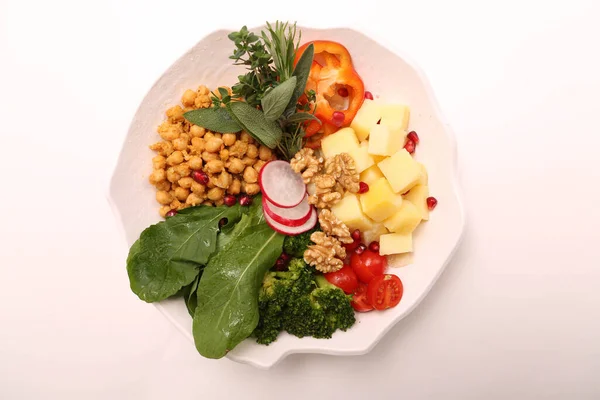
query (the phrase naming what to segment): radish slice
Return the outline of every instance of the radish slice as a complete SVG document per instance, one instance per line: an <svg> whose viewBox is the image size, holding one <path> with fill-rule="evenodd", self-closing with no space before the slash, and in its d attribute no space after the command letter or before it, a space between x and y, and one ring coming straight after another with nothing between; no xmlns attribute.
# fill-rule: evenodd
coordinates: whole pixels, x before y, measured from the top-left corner
<svg viewBox="0 0 600 400"><path fill-rule="evenodd" d="M264 196L274 205L281 208L291 208L300 204L306 196L306 186L303 181L301 176L292 169L289 163L281 160L269 161L262 168L259 175L259 185Z"/></svg>
<svg viewBox="0 0 600 400"><path fill-rule="evenodd" d="M310 230L316 225L317 221L317 212L313 207L309 219L305 223L301 225L296 227L292 227L281 224L275 221L267 214L264 215L266 221L269 226L274 230L279 233L290 236L295 236Z"/></svg>
<svg viewBox="0 0 600 400"><path fill-rule="evenodd" d="M270 216L273 220L286 226L295 227L302 225L310 218L312 208L308 201L308 196L306 195L303 201L297 206L290 208L285 208L277 207L264 197L263 198L263 208L266 214Z"/></svg>

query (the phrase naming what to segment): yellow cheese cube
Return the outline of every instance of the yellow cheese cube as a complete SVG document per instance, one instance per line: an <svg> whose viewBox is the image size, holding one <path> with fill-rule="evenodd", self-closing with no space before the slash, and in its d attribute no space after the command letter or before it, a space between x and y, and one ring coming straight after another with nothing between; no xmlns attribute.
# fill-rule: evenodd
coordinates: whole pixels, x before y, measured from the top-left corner
<svg viewBox="0 0 600 400"><path fill-rule="evenodd" d="M396 233L412 233L422 220L422 215L419 209L408 200L404 200L399 208L397 212L383 222L386 228L390 231Z"/></svg>
<svg viewBox="0 0 600 400"><path fill-rule="evenodd" d="M389 182L395 193L404 193L413 187L417 183L421 176L421 169L418 164L405 149L402 149L392 156L382 161L377 164L380 169Z"/></svg>
<svg viewBox="0 0 600 400"><path fill-rule="evenodd" d="M412 234L389 233L391 234L385 234L380 237L380 255L385 255L405 253L413 251Z"/></svg>
<svg viewBox="0 0 600 400"><path fill-rule="evenodd" d="M377 165L372 165L372 166L365 170L360 174L360 181L364 182L370 185L378 179L384 177Z"/></svg>
<svg viewBox="0 0 600 400"><path fill-rule="evenodd" d="M360 195L360 202L362 207L362 211L370 218L377 222L381 222L396 212L399 206L398 196L393 192L386 178L380 178L371 184L368 192Z"/></svg>
<svg viewBox="0 0 600 400"><path fill-rule="evenodd" d="M390 130L390 128L384 125L379 124L374 126L371 130L368 148L370 154L382 156L391 156L402 148L404 144L404 138L405 136L404 131L398 130Z"/></svg>
<svg viewBox="0 0 600 400"><path fill-rule="evenodd" d="M425 166L421 163L418 163L421 169L421 176L416 184L419 185L428 185L428 173Z"/></svg>
<svg viewBox="0 0 600 400"><path fill-rule="evenodd" d="M414 257L414 253L410 252L406 252L408 253L397 254L388 256L388 265L393 268L398 268L406 266L413 263Z"/></svg>
<svg viewBox="0 0 600 400"><path fill-rule="evenodd" d="M428 186L424 185L415 185L404 197L404 199L409 201L414 204L419 211L423 220L429 220L429 211L426 200L429 196L429 191Z"/></svg>
<svg viewBox="0 0 600 400"><path fill-rule="evenodd" d="M360 141L364 140L369 136L371 129L381 118L380 109L380 105L373 100L365 99L361 107L358 111L351 124L350 127L355 130L357 136Z"/></svg>
<svg viewBox="0 0 600 400"><path fill-rule="evenodd" d="M397 129L407 131L410 113L409 107L405 105L400 105L395 104L391 105L381 105L381 120L380 124L388 126L391 130Z"/></svg>
<svg viewBox="0 0 600 400"><path fill-rule="evenodd" d="M367 231L363 231L362 234L363 242L367 245L374 241L379 241L380 236L389 233L386 227L381 223L374 223L372 229Z"/></svg>
<svg viewBox="0 0 600 400"><path fill-rule="evenodd" d="M329 158L344 152L348 153L351 151L359 148L359 142L353 129L346 127L348 128L343 128L332 134L326 137L322 140L321 147L324 157Z"/></svg>
<svg viewBox="0 0 600 400"><path fill-rule="evenodd" d="M364 146L361 146L356 149L349 151L350 156L354 159L357 173L360 173L367 169L375 164L375 160L373 158L368 152L368 148Z"/></svg>
<svg viewBox="0 0 600 400"><path fill-rule="evenodd" d="M373 223L362 211L359 199L354 193L343 197L338 203L331 207L331 210L337 218L347 225L351 231L358 229L362 231L366 231L373 228Z"/></svg>
<svg viewBox="0 0 600 400"><path fill-rule="evenodd" d="M387 156L383 156L371 154L371 156L374 160L375 163L377 163L381 161L386 158L387 158ZM368 148L369 144L369 141L367 140L360 142L360 146Z"/></svg>

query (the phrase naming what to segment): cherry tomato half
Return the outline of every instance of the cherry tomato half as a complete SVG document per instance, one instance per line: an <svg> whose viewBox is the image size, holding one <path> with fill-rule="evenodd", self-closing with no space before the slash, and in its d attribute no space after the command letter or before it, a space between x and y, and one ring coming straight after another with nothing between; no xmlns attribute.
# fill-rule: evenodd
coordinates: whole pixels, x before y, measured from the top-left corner
<svg viewBox="0 0 600 400"><path fill-rule="evenodd" d="M403 293L403 284L398 276L390 274L384 274L386 275L381 275L374 278L369 282L367 289L367 300L376 310L383 310L395 307L401 300Z"/></svg>
<svg viewBox="0 0 600 400"><path fill-rule="evenodd" d="M368 284L374 277L382 275L385 271L387 267L387 258L378 254L378 253L368 249L361 254L353 253L351 257L351 266L360 281Z"/></svg>
<svg viewBox="0 0 600 400"><path fill-rule="evenodd" d="M368 302L367 297L367 285L361 282L359 282L357 287L353 294L352 300L351 304L354 309L359 312L367 312L373 310L373 306Z"/></svg>
<svg viewBox="0 0 600 400"><path fill-rule="evenodd" d="M325 278L332 284L340 288L347 294L354 292L358 286L358 280L356 274L350 266L346 265L339 270L334 272L324 274Z"/></svg>

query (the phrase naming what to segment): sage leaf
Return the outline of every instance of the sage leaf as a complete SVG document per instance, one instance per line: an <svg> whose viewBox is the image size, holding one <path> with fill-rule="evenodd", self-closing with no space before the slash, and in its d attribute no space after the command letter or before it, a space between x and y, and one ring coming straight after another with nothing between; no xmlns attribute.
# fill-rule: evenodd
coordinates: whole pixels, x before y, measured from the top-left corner
<svg viewBox="0 0 600 400"><path fill-rule="evenodd" d="M299 98L304 94L314 56L314 45L311 43L305 50L296 64L293 74L297 79L295 90L288 104L287 108L295 111Z"/></svg>
<svg viewBox="0 0 600 400"><path fill-rule="evenodd" d="M186 120L194 124L214 132L223 133L232 133L239 132L242 128L236 120L232 118L230 114L223 108L206 108L204 109L199 109L186 112L184 116Z"/></svg>
<svg viewBox="0 0 600 400"><path fill-rule="evenodd" d="M318 118L314 115L310 113L303 112L300 112L293 114L288 118L285 121L286 124L301 123L299 122L309 121L313 120L318 122L321 123L320 119Z"/></svg>
<svg viewBox="0 0 600 400"><path fill-rule="evenodd" d="M276 147L280 141L283 134L282 130L279 124L274 121L268 121L264 116L263 112L255 108L244 102L231 102L226 106L230 113L245 130L255 139L264 145L272 149Z"/></svg>
<svg viewBox="0 0 600 400"><path fill-rule="evenodd" d="M275 121L281 116L287 107L296 87L297 78L293 76L292 77L271 90L262 98L261 102L262 110L267 121Z"/></svg>

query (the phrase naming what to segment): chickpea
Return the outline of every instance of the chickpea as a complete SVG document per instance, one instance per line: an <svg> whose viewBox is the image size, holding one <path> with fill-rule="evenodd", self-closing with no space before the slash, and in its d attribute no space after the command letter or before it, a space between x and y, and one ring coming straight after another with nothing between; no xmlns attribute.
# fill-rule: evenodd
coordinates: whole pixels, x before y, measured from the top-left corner
<svg viewBox="0 0 600 400"><path fill-rule="evenodd" d="M213 201L215 201L223 198L224 194L224 190L222 188L216 187L211 189L210 189L207 194L207 198Z"/></svg>
<svg viewBox="0 0 600 400"><path fill-rule="evenodd" d="M218 177L215 182L215 186L225 189L227 189L230 185L232 181L232 177L228 172L224 171L218 176Z"/></svg>
<svg viewBox="0 0 600 400"><path fill-rule="evenodd" d="M201 195L205 193L206 191L206 186L197 182L193 181L193 182L191 185L191 191L196 194Z"/></svg>
<svg viewBox="0 0 600 400"><path fill-rule="evenodd" d="M171 166L181 164L184 160L183 153L180 151L174 151L166 160L167 164Z"/></svg>
<svg viewBox="0 0 600 400"><path fill-rule="evenodd" d="M212 160L206 163L206 168L208 172L213 173L218 173L222 172L224 168L224 163L220 160Z"/></svg>
<svg viewBox="0 0 600 400"><path fill-rule="evenodd" d="M166 111L167 118L168 117L170 122L174 123L178 122L182 122L184 120L183 111L182 107L178 105L175 106L170 108Z"/></svg>
<svg viewBox="0 0 600 400"><path fill-rule="evenodd" d="M262 168L267 162L262 160L258 160L253 166L254 169L259 173Z"/></svg>
<svg viewBox="0 0 600 400"><path fill-rule="evenodd" d="M248 183L256 183L258 179L258 172L252 167L249 166L245 168L243 175L244 181Z"/></svg>
<svg viewBox="0 0 600 400"><path fill-rule="evenodd" d="M254 143L254 139L252 137L248 132L244 131L242 131L242 132L240 135L240 140L246 143L248 143L250 144Z"/></svg>
<svg viewBox="0 0 600 400"><path fill-rule="evenodd" d="M170 205L171 209L178 210L182 208L183 208L183 204L179 201L180 200L174 199L171 203Z"/></svg>
<svg viewBox="0 0 600 400"><path fill-rule="evenodd" d="M230 156L242 158L245 155L248 148L248 143L244 142L240 140L236 140L236 142L227 150L229 150Z"/></svg>
<svg viewBox="0 0 600 400"><path fill-rule="evenodd" d="M181 178L189 176L191 173L191 169L189 165L187 164L181 164L174 167L173 166L175 173L179 174Z"/></svg>
<svg viewBox="0 0 600 400"><path fill-rule="evenodd" d="M159 210L159 215L160 213L161 217L165 218L167 213L170 211L171 211L171 207L168 205L162 205Z"/></svg>
<svg viewBox="0 0 600 400"><path fill-rule="evenodd" d="M219 156L222 161L226 161L229 157L229 151L226 149L222 149L219 154Z"/></svg>
<svg viewBox="0 0 600 400"><path fill-rule="evenodd" d="M214 138L222 139L222 134L220 133L214 133L214 137L213 135Z"/></svg>
<svg viewBox="0 0 600 400"><path fill-rule="evenodd" d="M149 178L149 182L153 185L155 185L160 182L165 180L166 178L166 171L163 169L155 169L151 174Z"/></svg>
<svg viewBox="0 0 600 400"><path fill-rule="evenodd" d="M174 140L173 141L173 145L175 149L175 150L180 151L186 150L188 145L188 141L180 137Z"/></svg>
<svg viewBox="0 0 600 400"><path fill-rule="evenodd" d="M209 89L204 85L202 85L198 87L197 93L200 95L208 95L210 93Z"/></svg>
<svg viewBox="0 0 600 400"><path fill-rule="evenodd" d="M191 139L191 143L190 150L192 154L202 154L205 148L205 141L203 138L195 137Z"/></svg>
<svg viewBox="0 0 600 400"><path fill-rule="evenodd" d="M174 183L181 179L182 177L177 173L176 172L173 167L172 167L167 170L167 180L172 183Z"/></svg>
<svg viewBox="0 0 600 400"><path fill-rule="evenodd" d="M200 138L204 136L206 132L205 128L196 125L192 125L190 128L190 135L191 133L192 137L196 137Z"/></svg>
<svg viewBox="0 0 600 400"><path fill-rule="evenodd" d="M215 153L220 151L223 144L223 143L222 139L214 137L207 140L206 143L205 150L211 153Z"/></svg>
<svg viewBox="0 0 600 400"><path fill-rule="evenodd" d="M231 183L231 184L227 190L227 193L232 195L236 195L240 193L241 189L241 182L239 179L235 178Z"/></svg>
<svg viewBox="0 0 600 400"><path fill-rule="evenodd" d="M169 141L171 141L179 137L179 136L182 131L182 127L179 125L169 125L163 128L162 127L164 124L159 127L158 132L162 139Z"/></svg>
<svg viewBox="0 0 600 400"><path fill-rule="evenodd" d="M196 98L194 103L197 108L205 108L209 107L212 103L209 96L207 95L198 95Z"/></svg>
<svg viewBox="0 0 600 400"><path fill-rule="evenodd" d="M210 201L205 201L201 204L203 205L212 207L213 206L215 205Z"/></svg>
<svg viewBox="0 0 600 400"><path fill-rule="evenodd" d="M175 190L175 197L180 201L185 201L190 193L190 191L191 190L180 187L177 187Z"/></svg>
<svg viewBox="0 0 600 400"><path fill-rule="evenodd" d="M167 180L160 182L159 183L155 185L157 189L157 190L162 191L166 191L166 192L170 191L171 187L171 183Z"/></svg>
<svg viewBox="0 0 600 400"><path fill-rule="evenodd" d="M224 204L224 200L222 199L218 199L220 200L215 201L215 206L220 206Z"/></svg>
<svg viewBox="0 0 600 400"><path fill-rule="evenodd" d="M195 193L190 193L185 202L187 206L188 205L191 206L195 206L201 203L202 203L203 199L202 197Z"/></svg>
<svg viewBox="0 0 600 400"><path fill-rule="evenodd" d="M247 149L246 156L247 156L254 159L258 158L258 149L255 145L251 144L248 145L248 151Z"/></svg>
<svg viewBox="0 0 600 400"><path fill-rule="evenodd" d="M245 186L245 192L249 195L255 195L259 193L260 191L260 186L256 183L247 183Z"/></svg>
<svg viewBox="0 0 600 400"><path fill-rule="evenodd" d="M157 152L158 153L162 156L166 157L173 153L174 149L173 144L169 141L162 141L164 142L159 142L154 144L150 146L150 149Z"/></svg>
<svg viewBox="0 0 600 400"><path fill-rule="evenodd" d="M271 149L263 145L261 145L259 149L259 156L260 160L267 161L271 159L272 153Z"/></svg>
<svg viewBox="0 0 600 400"><path fill-rule="evenodd" d="M242 173L246 166L245 165L239 158L231 158L229 164L228 169L230 173L237 174L238 174Z"/></svg>
<svg viewBox="0 0 600 400"><path fill-rule="evenodd" d="M165 205L169 204L173 201L173 197L170 193L166 191L161 190L156 192L156 200L161 204Z"/></svg>
<svg viewBox="0 0 600 400"><path fill-rule="evenodd" d="M203 158L204 162L207 162L215 160L219 160L219 156L215 153L212 153L205 151L203 152L202 153L202 160Z"/></svg>
<svg viewBox="0 0 600 400"><path fill-rule="evenodd" d="M232 146L235 143L236 139L237 138L235 133L226 133L222 135L222 138L224 145L228 146Z"/></svg>
<svg viewBox="0 0 600 400"><path fill-rule="evenodd" d="M181 101L184 106L189 106L187 107L194 105L195 100L197 96L197 93L190 89L189 89L184 92L182 96Z"/></svg>
<svg viewBox="0 0 600 400"><path fill-rule="evenodd" d="M164 169L166 166L166 159L164 156L158 155L152 158L153 165L153 168L156 169Z"/></svg>
<svg viewBox="0 0 600 400"><path fill-rule="evenodd" d="M179 186L186 189L190 189L193 183L195 182L191 177L187 176L182 178L178 181Z"/></svg>
<svg viewBox="0 0 600 400"><path fill-rule="evenodd" d="M247 156L241 160L244 165L249 166L255 165L256 159L251 158Z"/></svg>
<svg viewBox="0 0 600 400"><path fill-rule="evenodd" d="M191 156L188 161L188 165L189 165L191 169L196 170L201 170L203 165L203 161L201 157L197 156Z"/></svg>
<svg viewBox="0 0 600 400"><path fill-rule="evenodd" d="M204 137L205 141L206 140L213 138L214 138L214 133L210 131L206 131Z"/></svg>

